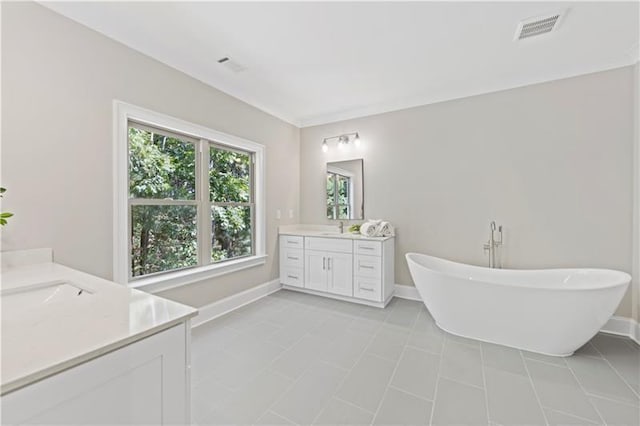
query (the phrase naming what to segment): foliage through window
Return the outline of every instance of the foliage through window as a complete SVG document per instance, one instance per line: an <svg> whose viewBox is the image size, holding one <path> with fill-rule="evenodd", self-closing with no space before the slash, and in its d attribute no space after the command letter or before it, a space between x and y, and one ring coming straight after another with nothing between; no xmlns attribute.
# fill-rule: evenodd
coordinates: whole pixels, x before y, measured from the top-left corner
<svg viewBox="0 0 640 426"><path fill-rule="evenodd" d="M349 219L352 200L351 199L351 177L332 172L327 172L326 193L327 191L327 217L330 219Z"/></svg>
<svg viewBox="0 0 640 426"><path fill-rule="evenodd" d="M254 254L254 153L233 149L209 141L154 128L134 122L129 122L128 131L129 163L130 278L230 260Z"/></svg>

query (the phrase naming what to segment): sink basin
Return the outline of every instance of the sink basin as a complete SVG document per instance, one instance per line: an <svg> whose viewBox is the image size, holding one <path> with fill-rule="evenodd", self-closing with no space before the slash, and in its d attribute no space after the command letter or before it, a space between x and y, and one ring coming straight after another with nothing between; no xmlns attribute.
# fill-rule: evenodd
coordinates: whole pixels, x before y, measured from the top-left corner
<svg viewBox="0 0 640 426"><path fill-rule="evenodd" d="M329 236L340 236L344 235L344 234L337 232L323 232L318 235Z"/></svg>
<svg viewBox="0 0 640 426"><path fill-rule="evenodd" d="M93 293L71 282L59 280L34 284L27 286L4 290L0 294L0 299L2 302L2 308L4 312L9 312L13 310L27 310L59 303L69 301L84 299L93 295Z"/></svg>

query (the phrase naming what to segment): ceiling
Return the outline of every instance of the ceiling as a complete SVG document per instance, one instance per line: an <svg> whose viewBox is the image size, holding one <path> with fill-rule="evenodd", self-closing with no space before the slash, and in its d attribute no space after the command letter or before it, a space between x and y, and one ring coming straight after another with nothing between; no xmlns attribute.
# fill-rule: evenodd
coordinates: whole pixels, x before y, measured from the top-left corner
<svg viewBox="0 0 640 426"><path fill-rule="evenodd" d="M303 127L548 81L633 64L638 58L639 2L604 2L255 2L47 2L43 5L292 124ZM567 11L554 32L520 41L513 41L519 20L563 10ZM237 73L216 61L227 56L247 69Z"/></svg>

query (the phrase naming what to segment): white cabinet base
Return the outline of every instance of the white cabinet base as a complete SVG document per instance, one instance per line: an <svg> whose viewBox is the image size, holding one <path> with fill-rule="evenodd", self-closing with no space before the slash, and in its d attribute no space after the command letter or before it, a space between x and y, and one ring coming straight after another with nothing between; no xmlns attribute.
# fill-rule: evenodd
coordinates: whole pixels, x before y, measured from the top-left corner
<svg viewBox="0 0 640 426"><path fill-rule="evenodd" d="M317 291L306 288L301 288L283 284L282 288L303 293L315 295L338 300L350 302L379 308L385 308L390 301L393 297L393 293L383 302L377 302L351 297L347 297L321 291Z"/></svg>
<svg viewBox="0 0 640 426"><path fill-rule="evenodd" d="M2 421L7 424L90 425L104 424L115 425L151 424L155 425L176 424L190 424L190 330L188 321L55 375L2 396Z"/></svg>

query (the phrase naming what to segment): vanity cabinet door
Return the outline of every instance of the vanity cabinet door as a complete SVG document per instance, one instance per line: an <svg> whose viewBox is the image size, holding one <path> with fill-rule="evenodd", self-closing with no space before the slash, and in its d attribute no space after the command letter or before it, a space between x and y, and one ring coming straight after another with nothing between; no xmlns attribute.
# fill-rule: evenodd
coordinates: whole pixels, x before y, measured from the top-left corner
<svg viewBox="0 0 640 426"><path fill-rule="evenodd" d="M304 287L313 290L327 292L327 253L321 251L305 250L305 283Z"/></svg>
<svg viewBox="0 0 640 426"><path fill-rule="evenodd" d="M2 401L2 424L67 425L132 425L136 424L159 425L190 424L190 356L188 350L190 343L190 329L187 322L148 337L3 396Z"/></svg>
<svg viewBox="0 0 640 426"><path fill-rule="evenodd" d="M351 254L337 253L328 253L327 271L328 275L328 292L331 293L350 297L353 296L353 259Z"/></svg>

